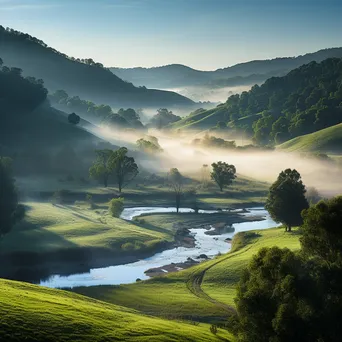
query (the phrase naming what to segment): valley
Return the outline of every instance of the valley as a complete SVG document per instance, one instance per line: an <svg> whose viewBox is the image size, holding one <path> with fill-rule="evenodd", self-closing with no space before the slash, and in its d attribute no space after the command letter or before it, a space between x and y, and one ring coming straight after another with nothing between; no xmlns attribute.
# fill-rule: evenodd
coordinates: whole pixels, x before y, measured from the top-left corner
<svg viewBox="0 0 342 342"><path fill-rule="evenodd" d="M213 341L240 342L339 342L342 331L339 320L342 314L342 49L326 15L335 16L341 6L284 4L281 12L275 3L229 4L218 0L195 2L116 1L48 3L38 1L24 3L0 0L0 341L12 342ZM317 6L323 30L307 19ZM298 22L288 9L307 20ZM305 31L295 26L305 22ZM329 31L329 39L321 39Z"/></svg>

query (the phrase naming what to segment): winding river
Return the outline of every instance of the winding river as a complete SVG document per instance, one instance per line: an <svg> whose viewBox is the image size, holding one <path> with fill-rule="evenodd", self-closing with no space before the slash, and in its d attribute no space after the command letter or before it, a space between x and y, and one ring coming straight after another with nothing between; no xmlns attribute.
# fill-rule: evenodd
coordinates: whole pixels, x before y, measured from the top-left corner
<svg viewBox="0 0 342 342"><path fill-rule="evenodd" d="M163 266L168 264L184 262L189 257L195 259L201 254L205 254L210 258L220 253L227 253L231 247L231 244L224 241L228 238L232 238L236 233L245 231L265 229L278 226L270 217L267 211L263 208L249 208L248 212L240 214L246 216L258 216L265 219L261 221L255 221L233 224L234 232L214 236L205 234L206 229L190 229L191 233L194 237L196 241L195 247L191 248L182 247L178 247L160 252L150 257L133 263L100 268L91 269L89 273L75 274L67 276L54 275L47 280L41 281L41 285L55 288L85 286L106 285L114 285L134 283L138 277L142 280L148 279L144 272L149 269ZM143 214L175 212L175 208L137 207L137 208L125 208L120 218L131 220L135 217ZM200 210L200 213L214 213L217 211L211 210ZM188 208L181 208L180 212L191 212L192 210Z"/></svg>

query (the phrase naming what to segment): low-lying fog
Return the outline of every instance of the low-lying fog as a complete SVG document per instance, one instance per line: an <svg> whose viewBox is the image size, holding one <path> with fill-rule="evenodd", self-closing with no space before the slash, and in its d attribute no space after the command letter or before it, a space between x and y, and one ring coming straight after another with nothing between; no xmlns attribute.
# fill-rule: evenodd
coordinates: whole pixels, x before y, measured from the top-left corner
<svg viewBox="0 0 342 342"><path fill-rule="evenodd" d="M317 159L309 158L304 158L298 154L294 153L288 153L277 150L264 152L237 152L233 150L213 149L200 148L191 145L191 141L194 139L195 135L190 133L183 137L179 137L175 135L169 135L153 129L149 134L157 137L164 152L153 156L138 160L139 164L152 172L166 172L172 167L177 167L182 174L194 174L198 173L203 164L210 164L217 161L224 161L235 166L239 174L262 181L273 182L281 171L287 168L295 168L302 176L304 183L307 187L314 187L324 196L331 196L342 193L341 176L341 168L330 162L321 161ZM106 128L98 130L97 134L103 138L111 142L122 146L126 146L131 149L136 149L135 141L143 136L132 133L123 133L118 131L114 132Z"/></svg>
<svg viewBox="0 0 342 342"><path fill-rule="evenodd" d="M216 88L201 86L195 86L172 88L163 89L161 90L173 91L185 96L196 102L202 101L200 102L208 101L216 103L221 102L226 102L227 98L232 95L246 91L250 90L252 85L248 85L246 86L238 86L232 87Z"/></svg>

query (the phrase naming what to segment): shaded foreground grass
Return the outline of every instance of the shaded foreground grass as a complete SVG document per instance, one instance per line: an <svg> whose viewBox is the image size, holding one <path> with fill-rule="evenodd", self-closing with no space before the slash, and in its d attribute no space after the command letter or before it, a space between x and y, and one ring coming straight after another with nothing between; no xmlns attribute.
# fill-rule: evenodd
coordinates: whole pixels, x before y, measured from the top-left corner
<svg viewBox="0 0 342 342"><path fill-rule="evenodd" d="M214 322L218 320L225 320L228 314L227 307L234 305L235 288L242 271L247 265L251 257L262 247L278 246L282 248L286 247L295 250L299 248L299 236L296 230L291 233L285 233L282 228L257 231L253 239L241 239L242 235L251 233L240 233L235 238L235 243L239 243L239 247L232 252L208 261L189 269L162 277L158 277L136 284L116 286L102 286L87 288L76 288L74 291L105 301L136 309L152 315L191 319L201 321ZM201 277L200 282L197 281Z"/></svg>
<svg viewBox="0 0 342 342"><path fill-rule="evenodd" d="M64 291L50 289L18 282L0 280L0 341L37 341L41 342L80 341L84 342L89 341L93 342L120 341L226 341L229 336L225 331L220 329L217 336L210 333L209 326L204 324L194 325L185 322L171 321L145 316L133 310L106 303Z"/></svg>

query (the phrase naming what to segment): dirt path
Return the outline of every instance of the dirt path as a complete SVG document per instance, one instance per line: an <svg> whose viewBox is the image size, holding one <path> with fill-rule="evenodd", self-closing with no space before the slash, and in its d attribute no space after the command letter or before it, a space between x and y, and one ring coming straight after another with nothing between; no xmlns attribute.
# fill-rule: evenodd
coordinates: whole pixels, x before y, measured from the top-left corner
<svg viewBox="0 0 342 342"><path fill-rule="evenodd" d="M219 301L211 297L206 293L203 290L201 286L206 272L213 267L224 261L237 255L241 253L244 253L251 248L251 246L243 249L239 252L236 252L233 254L228 253L228 255L214 263L201 270L197 270L192 273L188 278L186 283L188 290L196 296L203 299L208 301L219 307L225 309L229 313L233 313L236 311L233 307Z"/></svg>

